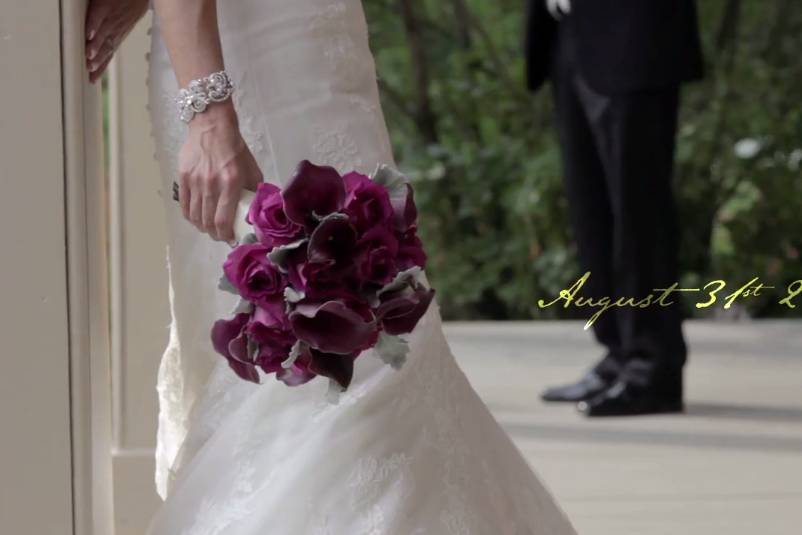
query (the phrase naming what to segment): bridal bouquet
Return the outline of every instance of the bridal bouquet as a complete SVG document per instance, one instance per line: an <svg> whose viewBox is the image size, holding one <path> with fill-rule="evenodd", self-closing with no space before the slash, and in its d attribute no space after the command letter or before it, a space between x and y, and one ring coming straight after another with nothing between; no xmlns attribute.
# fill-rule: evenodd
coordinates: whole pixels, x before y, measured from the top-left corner
<svg viewBox="0 0 802 535"><path fill-rule="evenodd" d="M410 185L403 176L388 166L380 166L371 177L354 172L342 176L332 167L322 167L303 161L292 180L282 189L264 182L242 202L250 202L238 242L225 261L219 288L241 297L231 319L217 320L211 332L213 345L240 378L259 383L259 369L291 386L303 384L320 375L329 378L341 391L347 389L353 376L354 361L363 351L373 348L380 358L396 369L402 365L409 346L401 336L411 332L427 309L435 293L420 281L426 257L416 231L417 213Z"/></svg>

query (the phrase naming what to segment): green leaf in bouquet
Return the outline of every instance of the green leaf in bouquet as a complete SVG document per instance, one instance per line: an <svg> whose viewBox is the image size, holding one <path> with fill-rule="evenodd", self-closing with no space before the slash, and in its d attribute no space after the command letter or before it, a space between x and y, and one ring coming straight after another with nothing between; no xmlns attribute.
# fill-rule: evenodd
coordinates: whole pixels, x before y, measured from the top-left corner
<svg viewBox="0 0 802 535"><path fill-rule="evenodd" d="M260 350L259 346L256 342L249 338L248 337L248 342L247 351L249 359L253 362L255 362L258 356Z"/></svg>
<svg viewBox="0 0 802 535"><path fill-rule="evenodd" d="M405 175L398 170L385 164L379 164L371 176L371 179L375 182L382 185L390 191L396 189L405 191L408 180Z"/></svg>
<svg viewBox="0 0 802 535"><path fill-rule="evenodd" d="M276 247L271 250L267 255L270 261L280 269L281 271L286 272L286 264L288 255L292 252L305 244L308 240L307 238L303 238L289 244Z"/></svg>
<svg viewBox="0 0 802 535"><path fill-rule="evenodd" d="M398 273L391 282L382 287L376 294L377 299L384 293L397 291L402 289L414 282L417 281L423 269L419 266L414 266Z"/></svg>
<svg viewBox="0 0 802 535"><path fill-rule="evenodd" d="M239 244L241 245L257 243L259 241L258 238L255 233L248 233L240 240Z"/></svg>
<svg viewBox="0 0 802 535"><path fill-rule="evenodd" d="M397 370L401 368L406 361L407 356L409 352L409 343L399 336L386 334L382 332L374 349L377 356L386 364Z"/></svg>
<svg viewBox="0 0 802 535"><path fill-rule="evenodd" d="M321 215L313 211L312 216L318 223L322 223L329 220L348 220L348 216L341 212L333 212L325 215Z"/></svg>
<svg viewBox="0 0 802 535"><path fill-rule="evenodd" d="M301 291L295 289L290 286L287 286L284 291L284 296L285 302L291 304L295 304L301 301L305 298L305 293Z"/></svg>
<svg viewBox="0 0 802 535"><path fill-rule="evenodd" d="M238 291L225 275L224 273L219 279L218 284L218 289L225 292L231 293L235 295L239 295Z"/></svg>
<svg viewBox="0 0 802 535"><path fill-rule="evenodd" d="M281 364L282 368L287 369L293 366L298 357L306 350L306 344L299 339L292 347L289 354L288 358L284 360Z"/></svg>
<svg viewBox="0 0 802 535"><path fill-rule="evenodd" d="M329 385L326 396L327 401L332 405L338 405L339 403L341 394L345 392L345 389L336 381L332 379L329 379Z"/></svg>
<svg viewBox="0 0 802 535"><path fill-rule="evenodd" d="M391 201L405 200L408 194L408 180L401 172L385 164L379 164L371 177L373 181L383 186L388 192Z"/></svg>
<svg viewBox="0 0 802 535"><path fill-rule="evenodd" d="M237 315L242 313L246 313L250 314L255 309L252 303L246 300L241 298L232 310L230 315Z"/></svg>

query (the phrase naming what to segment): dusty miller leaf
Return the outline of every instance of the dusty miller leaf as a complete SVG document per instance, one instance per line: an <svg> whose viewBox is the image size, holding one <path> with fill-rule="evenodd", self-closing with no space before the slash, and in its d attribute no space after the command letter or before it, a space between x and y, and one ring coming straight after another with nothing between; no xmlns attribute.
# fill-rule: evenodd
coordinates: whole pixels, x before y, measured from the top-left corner
<svg viewBox="0 0 802 535"><path fill-rule="evenodd" d="M276 247L271 250L267 255L270 261L282 271L286 272L286 262L289 254L303 245L308 241L305 237L289 244Z"/></svg>
<svg viewBox="0 0 802 535"><path fill-rule="evenodd" d="M239 292L228 279L224 273L220 278L218 282L218 289L235 295L239 296Z"/></svg>
<svg viewBox="0 0 802 535"><path fill-rule="evenodd" d="M397 370L401 368L406 361L407 356L409 352L409 343L399 336L389 335L383 332L381 332L377 344L374 349L377 356L385 363Z"/></svg>

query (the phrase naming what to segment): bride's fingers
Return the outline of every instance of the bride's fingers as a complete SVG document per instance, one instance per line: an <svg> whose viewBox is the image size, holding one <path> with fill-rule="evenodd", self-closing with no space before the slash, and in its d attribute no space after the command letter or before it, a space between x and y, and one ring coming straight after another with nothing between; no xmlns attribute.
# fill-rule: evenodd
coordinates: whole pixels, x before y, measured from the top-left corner
<svg viewBox="0 0 802 535"><path fill-rule="evenodd" d="M189 219L199 230L203 231L202 210L203 197L202 192L199 187L192 187L192 190L190 194L189 215ZM197 186L196 182L195 186Z"/></svg>
<svg viewBox="0 0 802 535"><path fill-rule="evenodd" d="M181 207L184 218L189 221L190 219L190 206L191 192L190 187L189 174L183 171L179 176L179 186L178 190L179 196L179 203Z"/></svg>
<svg viewBox="0 0 802 535"><path fill-rule="evenodd" d="M86 38L87 43L93 40L96 36L101 28L105 19L109 12L108 8L104 6L95 6L94 3L90 3L87 13L85 24Z"/></svg>
<svg viewBox="0 0 802 535"><path fill-rule="evenodd" d="M99 51L94 57L93 59L87 60L87 64L89 71L93 73L97 71L110 60L114 53L115 49L113 42L111 40L107 40L102 46Z"/></svg>
<svg viewBox="0 0 802 535"><path fill-rule="evenodd" d="M231 189L224 189L218 200L217 209L214 220L217 235L217 239L228 242L235 240L235 236L233 230L238 201L238 198Z"/></svg>
<svg viewBox="0 0 802 535"><path fill-rule="evenodd" d="M86 47L87 57L90 61L95 60L99 55L104 47L109 43L114 44L114 40L113 40L117 33L117 25L113 24L111 20L105 20L98 29L92 39L88 42Z"/></svg>
<svg viewBox="0 0 802 535"><path fill-rule="evenodd" d="M207 233L215 240L219 239L215 221L219 195L212 185L207 190L203 192L202 203L202 228Z"/></svg>
<svg viewBox="0 0 802 535"><path fill-rule="evenodd" d="M114 56L110 56L94 71L90 71L90 82L95 83L99 79L100 79L110 63Z"/></svg>

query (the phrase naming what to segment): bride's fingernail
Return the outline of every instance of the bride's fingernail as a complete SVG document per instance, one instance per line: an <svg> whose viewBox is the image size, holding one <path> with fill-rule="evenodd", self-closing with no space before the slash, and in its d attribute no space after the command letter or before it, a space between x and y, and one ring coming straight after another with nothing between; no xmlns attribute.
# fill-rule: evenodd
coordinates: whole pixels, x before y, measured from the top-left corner
<svg viewBox="0 0 802 535"><path fill-rule="evenodd" d="M91 40L93 39L96 34L96 29L91 29L88 34L88 39Z"/></svg>

